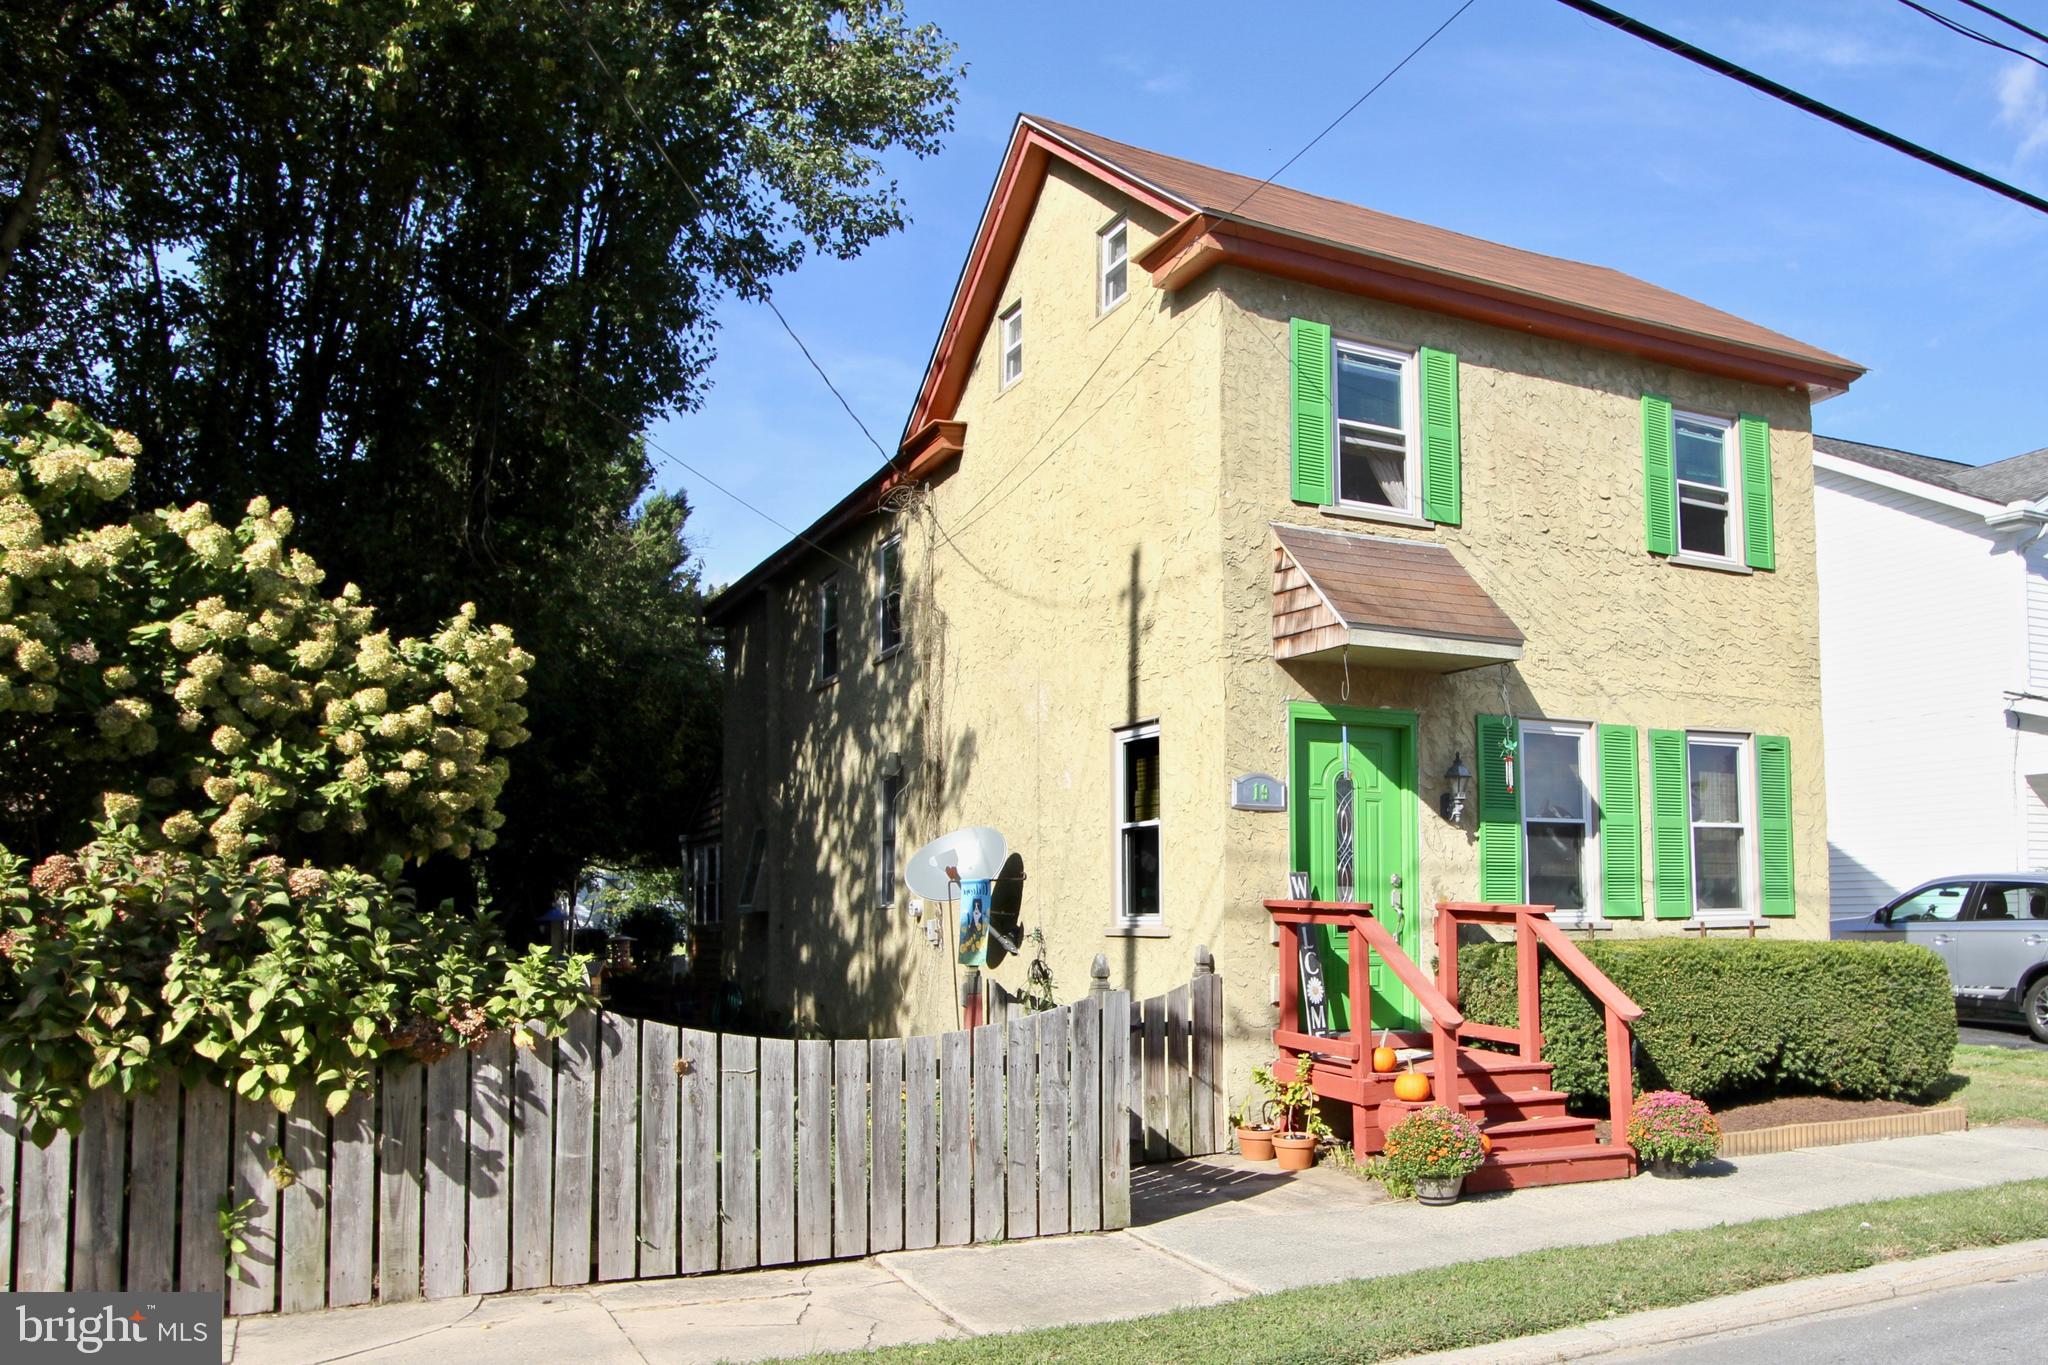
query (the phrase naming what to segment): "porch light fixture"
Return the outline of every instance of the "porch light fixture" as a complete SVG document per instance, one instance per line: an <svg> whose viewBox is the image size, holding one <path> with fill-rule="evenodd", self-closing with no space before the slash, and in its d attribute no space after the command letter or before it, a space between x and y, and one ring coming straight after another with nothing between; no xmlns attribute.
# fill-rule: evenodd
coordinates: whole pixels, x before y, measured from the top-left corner
<svg viewBox="0 0 2048 1365"><path fill-rule="evenodd" d="M1453 762L1443 775L1447 788L1439 797L1439 812L1445 820L1454 824L1461 824L1469 793L1473 775L1462 759L1462 752L1454 753Z"/></svg>

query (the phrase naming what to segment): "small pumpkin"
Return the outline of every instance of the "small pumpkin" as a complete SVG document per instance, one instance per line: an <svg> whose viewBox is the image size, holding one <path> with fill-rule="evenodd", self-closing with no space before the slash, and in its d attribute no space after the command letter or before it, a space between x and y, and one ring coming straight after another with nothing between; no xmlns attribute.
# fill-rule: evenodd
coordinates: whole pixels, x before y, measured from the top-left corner
<svg viewBox="0 0 2048 1365"><path fill-rule="evenodd" d="M1396 1077L1393 1086L1393 1092L1397 1100L1414 1103L1418 1103L1428 1100L1431 1094L1431 1084L1428 1077L1411 1069Z"/></svg>
<svg viewBox="0 0 2048 1365"><path fill-rule="evenodd" d="M1483 1131L1479 1135L1479 1141L1482 1153L1490 1155L1493 1148L1493 1143L1491 1137Z"/></svg>
<svg viewBox="0 0 2048 1365"><path fill-rule="evenodd" d="M1380 1046L1373 1049L1371 1056L1371 1065L1373 1072L1383 1074L1395 1072L1397 1065L1397 1053L1392 1047Z"/></svg>

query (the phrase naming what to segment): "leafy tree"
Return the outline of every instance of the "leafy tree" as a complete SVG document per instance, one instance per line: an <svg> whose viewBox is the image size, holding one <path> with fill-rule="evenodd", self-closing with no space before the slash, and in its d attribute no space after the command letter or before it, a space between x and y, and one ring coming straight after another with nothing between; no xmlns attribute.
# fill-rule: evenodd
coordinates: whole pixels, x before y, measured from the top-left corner
<svg viewBox="0 0 2048 1365"><path fill-rule="evenodd" d="M428 633L448 602L471 601L534 650L529 746L490 872L500 902L540 909L589 862L673 858L677 824L715 764L715 687L679 500L644 501L654 472L639 434L654 415L697 402L714 352L710 308L721 296L759 297L814 250L846 257L903 222L903 205L879 158L892 147L927 155L951 122L955 74L950 44L888 0L350 0L164 0L145 6L30 0L0 13L0 44L22 56L22 77L0 88L0 386L39 400L68 396L140 435L153 456L136 474L144 502L273 498L299 513L298 539L325 565L362 587L397 631Z"/></svg>

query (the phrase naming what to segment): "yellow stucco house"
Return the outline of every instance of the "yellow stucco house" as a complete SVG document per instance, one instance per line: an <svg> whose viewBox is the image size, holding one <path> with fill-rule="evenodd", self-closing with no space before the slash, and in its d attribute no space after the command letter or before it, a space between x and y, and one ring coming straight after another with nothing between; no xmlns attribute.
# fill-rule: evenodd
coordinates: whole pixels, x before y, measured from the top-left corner
<svg viewBox="0 0 2048 1365"><path fill-rule="evenodd" d="M1532 901L1588 933L1752 932L1823 938L1827 909L1810 408L1862 374L1850 361L1625 275L1392 218L1026 117L1019 120L895 459L714 602L728 663L721 904L726 965L751 1008L843 1035L954 1028L960 980L945 908L914 902L900 876L910 850L956 825L995 825L1014 851L1024 927L1042 929L1058 993L1078 996L1097 953L1140 996L1186 981L1197 944L1211 947L1223 977L1232 1074L1266 1051L1276 1016L1276 940L1263 903L1306 871L1314 896L1365 899L1428 971L1436 901ZM1027 964L1010 956L993 975L1015 991ZM1348 838L1338 835L1338 792L1350 786Z"/></svg>

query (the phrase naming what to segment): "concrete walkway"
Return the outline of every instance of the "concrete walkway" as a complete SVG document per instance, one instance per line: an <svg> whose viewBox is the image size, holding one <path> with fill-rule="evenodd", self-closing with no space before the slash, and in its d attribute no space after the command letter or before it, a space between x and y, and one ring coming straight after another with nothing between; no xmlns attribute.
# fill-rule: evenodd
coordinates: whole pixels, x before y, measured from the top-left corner
<svg viewBox="0 0 2048 1365"><path fill-rule="evenodd" d="M324 1361L606 1365L762 1359L1132 1317L1304 1285L1381 1275L1544 1248L1783 1216L1867 1200L1958 1190L2048 1175L2048 1129L2000 1128L1752 1157L1691 1179L1591 1183L1477 1197L1446 1210L1384 1200L1366 1183L1327 1169L1291 1176L1224 1157L1139 1170L1133 1182L1137 1224L1127 1232L895 1254L822 1266L245 1319L234 1324L223 1356L239 1365L305 1365Z"/></svg>

